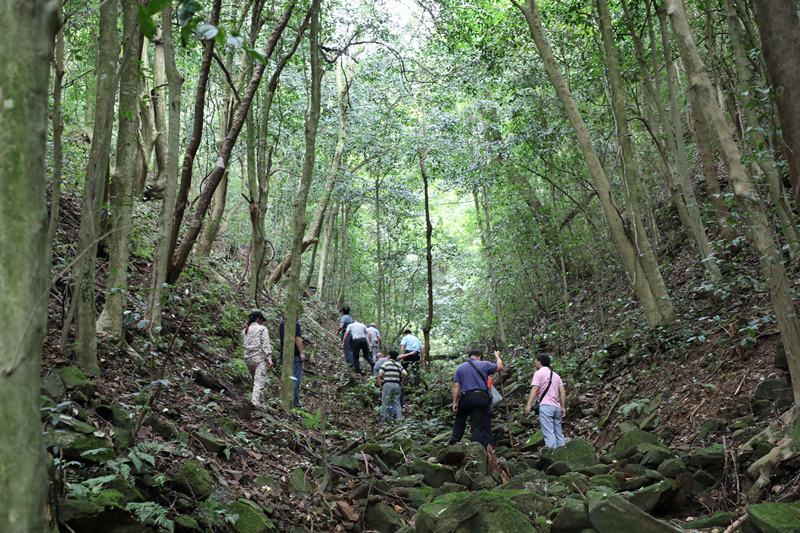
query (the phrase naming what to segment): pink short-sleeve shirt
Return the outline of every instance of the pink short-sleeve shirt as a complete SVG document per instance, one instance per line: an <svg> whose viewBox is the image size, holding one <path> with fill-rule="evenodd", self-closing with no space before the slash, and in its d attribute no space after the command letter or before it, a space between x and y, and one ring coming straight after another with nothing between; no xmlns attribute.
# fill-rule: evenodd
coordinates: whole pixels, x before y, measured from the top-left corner
<svg viewBox="0 0 800 533"><path fill-rule="evenodd" d="M539 386L538 396L540 405L550 405L560 407L558 395L560 387L564 385L558 373L552 372L552 383L547 391L546 396L542 397L545 390L548 386L548 382L550 381L551 371L550 367L543 367L534 373L531 386Z"/></svg>

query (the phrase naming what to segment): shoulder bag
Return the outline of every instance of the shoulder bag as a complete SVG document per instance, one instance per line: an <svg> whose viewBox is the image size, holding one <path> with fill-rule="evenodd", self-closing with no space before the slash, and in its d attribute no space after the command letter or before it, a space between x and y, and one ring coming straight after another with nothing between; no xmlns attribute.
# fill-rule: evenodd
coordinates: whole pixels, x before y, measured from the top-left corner
<svg viewBox="0 0 800 533"><path fill-rule="evenodd" d="M504 398L494 386L488 387L488 377L481 372L474 364L469 358L468 362L476 372L480 375L483 380L483 382L487 384L487 391L490 401L492 409L497 405L502 402Z"/></svg>
<svg viewBox="0 0 800 533"><path fill-rule="evenodd" d="M540 410L539 394L537 397L533 405L532 410L532 411L538 415ZM551 368L551 370L550 379L548 385L544 391L541 395L542 398L546 395L549 390L550 386L552 383L552 378L553 372Z"/></svg>

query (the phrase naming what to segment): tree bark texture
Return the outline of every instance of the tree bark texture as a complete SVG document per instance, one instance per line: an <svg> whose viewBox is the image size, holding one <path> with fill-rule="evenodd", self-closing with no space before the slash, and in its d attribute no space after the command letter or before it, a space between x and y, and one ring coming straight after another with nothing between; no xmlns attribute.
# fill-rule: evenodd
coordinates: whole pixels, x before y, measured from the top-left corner
<svg viewBox="0 0 800 533"><path fill-rule="evenodd" d="M741 154L717 102L708 74L697 50L681 0L668 0L668 12L673 30L687 73L691 90L696 93L699 105L715 136L739 206L745 214L751 238L758 252L761 266L783 341L792 377L795 403L800 405L800 326L792 298L780 252L770 230L770 225L761 200L758 196L753 184L741 162Z"/></svg>
<svg viewBox="0 0 800 533"><path fill-rule="evenodd" d="M0 290L4 301L0 308L0 425L0 531L17 532L37 532L52 531L58 527L47 508L48 490L47 458L40 421L40 373L48 305L48 282L50 266L47 262L49 244L46 240L48 219L44 191L47 185L45 159L48 123L50 58L61 15L61 2L50 0L30 0L26 2L0 2L0 20L5 21L0 43L0 173L3 185L0 189Z"/></svg>

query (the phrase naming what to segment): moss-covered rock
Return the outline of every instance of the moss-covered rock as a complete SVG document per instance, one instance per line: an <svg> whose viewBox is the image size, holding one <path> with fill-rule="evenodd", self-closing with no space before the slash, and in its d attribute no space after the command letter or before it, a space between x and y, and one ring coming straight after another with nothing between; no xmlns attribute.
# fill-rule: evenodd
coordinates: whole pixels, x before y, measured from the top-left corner
<svg viewBox="0 0 800 533"><path fill-rule="evenodd" d="M657 471L666 478L675 479L682 474L686 473L687 469L686 465L681 459L667 459L659 465Z"/></svg>
<svg viewBox="0 0 800 533"><path fill-rule="evenodd" d="M74 432L57 430L45 433L45 438L48 449L53 450L56 455L63 454L65 459L83 462L104 463L116 457L113 445L109 439L92 435L86 435Z"/></svg>
<svg viewBox="0 0 800 533"><path fill-rule="evenodd" d="M394 533L398 531L406 525L403 517L390 506L382 503L378 503L370 506L366 513L365 520L367 527L371 530L377 531L379 533Z"/></svg>
<svg viewBox="0 0 800 533"><path fill-rule="evenodd" d="M589 515L592 526L600 533L683 533L683 530L649 515L634 505L626 501L617 495L592 496L588 500Z"/></svg>
<svg viewBox="0 0 800 533"><path fill-rule="evenodd" d="M737 519L734 514L727 512L717 512L711 517L689 521L683 524L684 529L705 529L715 527L726 528Z"/></svg>
<svg viewBox="0 0 800 533"><path fill-rule="evenodd" d="M438 464L430 463L420 458L415 458L411 466L411 472L423 475L424 482L431 487L438 488L447 482L451 483L455 482L455 470L450 467Z"/></svg>
<svg viewBox="0 0 800 533"><path fill-rule="evenodd" d="M620 480L616 477L612 475L608 474L600 474L602 475L597 475L590 478L590 481L593 488L598 489L604 487L611 489L612 491L616 491L620 489L621 484Z"/></svg>
<svg viewBox="0 0 800 533"><path fill-rule="evenodd" d="M588 511L583 502L575 499L567 499L563 508L561 508L553 521L551 533L572 533L587 529L592 527Z"/></svg>
<svg viewBox="0 0 800 533"><path fill-rule="evenodd" d="M180 515L175 518L174 523L174 527L175 533L202 533L203 530L200 527L196 519L192 517L183 515Z"/></svg>
<svg viewBox="0 0 800 533"><path fill-rule="evenodd" d="M721 469L724 463L724 448L722 444L717 443L710 446L696 450L690 459L690 465L712 472Z"/></svg>
<svg viewBox="0 0 800 533"><path fill-rule="evenodd" d="M794 533L800 531L800 502L792 503L771 503L753 504L746 507L748 518L744 526L749 531L756 531L760 533Z"/></svg>
<svg viewBox="0 0 800 533"><path fill-rule="evenodd" d="M508 499L514 506L518 510L527 516L540 515L548 515L553 509L553 505L548 498L538 493L522 490L507 490L503 491L497 491L498 494Z"/></svg>
<svg viewBox="0 0 800 533"><path fill-rule="evenodd" d="M123 494L127 502L133 502L140 503L145 501L145 499L141 492L133 485L129 481L122 477L118 477L110 481L104 486L108 489L112 489Z"/></svg>
<svg viewBox="0 0 800 533"><path fill-rule="evenodd" d="M671 480L665 480L642 488L628 496L628 501L644 511L648 513L665 503L669 497L673 494L676 488L675 482Z"/></svg>
<svg viewBox="0 0 800 533"><path fill-rule="evenodd" d="M431 496L434 492L433 488L425 486L419 487L411 487L407 488L410 506L416 509L423 504L428 503L431 498Z"/></svg>
<svg viewBox="0 0 800 533"><path fill-rule="evenodd" d="M127 506L128 501L125 495L119 491L111 489L107 489L100 492L97 497L92 500L92 503L99 506L107 508L116 508L123 509Z"/></svg>
<svg viewBox="0 0 800 533"><path fill-rule="evenodd" d="M269 533L278 531L276 527L257 504L245 499L240 499L228 506L228 515L239 515L233 527L237 533Z"/></svg>
<svg viewBox="0 0 800 533"><path fill-rule="evenodd" d="M360 468L359 461L352 455L331 455L328 460L330 465L344 470L349 473L354 474L358 472Z"/></svg>
<svg viewBox="0 0 800 533"><path fill-rule="evenodd" d="M190 460L182 464L172 481L172 487L177 491L187 495L196 497L199 499L205 499L214 490L214 484L211 476L201 463L195 460Z"/></svg>
<svg viewBox="0 0 800 533"><path fill-rule="evenodd" d="M48 376L43 379L41 384L42 394L46 394L55 400L60 401L66 393L73 392L79 393L81 398L88 399L93 398L97 388L96 384L87 378L83 371L76 367L62 367L53 370Z"/></svg>
<svg viewBox="0 0 800 533"><path fill-rule="evenodd" d="M583 439L575 438L570 440L563 446L553 449L545 449L542 454L542 460L550 464L561 463L565 463L567 471L576 471L596 465L598 461L594 447Z"/></svg>
<svg viewBox="0 0 800 533"><path fill-rule="evenodd" d="M92 502L75 500L59 499L58 509L59 511L59 520L66 522L83 519L96 516L103 511L103 507Z"/></svg>
<svg viewBox="0 0 800 533"><path fill-rule="evenodd" d="M415 519L417 533L446 533L468 531L479 531L483 533L535 533L536 531L530 519L518 510L507 498L495 492L454 493L455 498L446 503L434 501L420 507Z"/></svg>
<svg viewBox="0 0 800 533"><path fill-rule="evenodd" d="M520 451L526 452L535 450L542 447L544 444L544 438L541 429L539 429L531 435L525 443L520 447Z"/></svg>
<svg viewBox="0 0 800 533"><path fill-rule="evenodd" d="M505 484L498 486L494 491L505 490L525 490L535 492L542 494L546 493L550 484L546 475L542 472L537 470L532 469L524 472L512 478Z"/></svg>
<svg viewBox="0 0 800 533"><path fill-rule="evenodd" d="M635 454L637 445L644 443L658 444L658 440L656 436L645 431L637 430L633 430L625 433L619 438L615 446L614 452L617 459L626 459Z"/></svg>

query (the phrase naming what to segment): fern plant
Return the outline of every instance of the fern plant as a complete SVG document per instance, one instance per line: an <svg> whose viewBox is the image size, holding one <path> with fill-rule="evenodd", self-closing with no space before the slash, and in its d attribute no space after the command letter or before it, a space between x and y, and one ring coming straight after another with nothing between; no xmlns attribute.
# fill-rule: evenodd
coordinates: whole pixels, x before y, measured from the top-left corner
<svg viewBox="0 0 800 533"><path fill-rule="evenodd" d="M174 533L174 521L168 518L168 510L154 502L135 503L131 502L126 506L126 510L132 513L136 520L145 525L154 526L165 529L171 533Z"/></svg>

